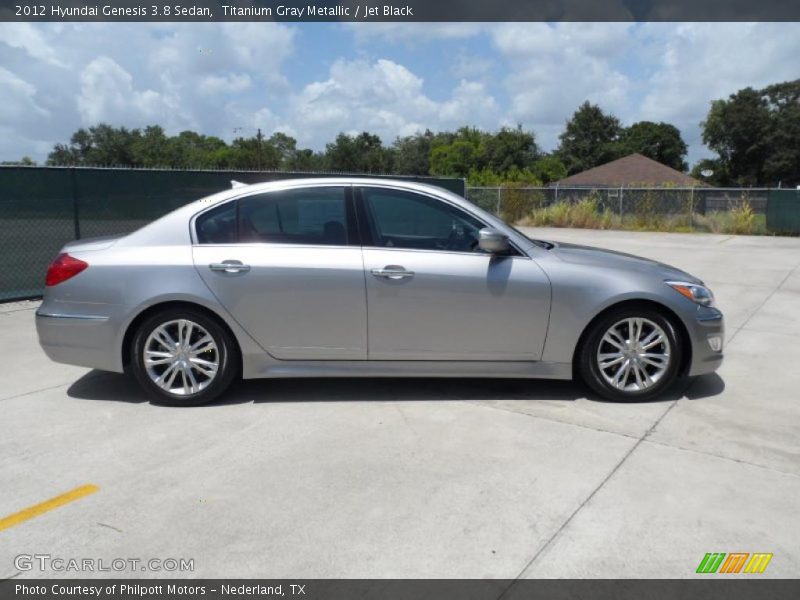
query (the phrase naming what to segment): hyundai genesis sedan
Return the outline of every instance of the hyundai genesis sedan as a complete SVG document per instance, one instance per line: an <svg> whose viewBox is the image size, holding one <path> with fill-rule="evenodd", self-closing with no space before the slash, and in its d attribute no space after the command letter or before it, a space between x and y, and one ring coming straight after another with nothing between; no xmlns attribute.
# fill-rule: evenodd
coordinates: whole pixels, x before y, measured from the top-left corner
<svg viewBox="0 0 800 600"><path fill-rule="evenodd" d="M43 302L35 315L39 341L53 361L117 372L130 372L157 403L195 406L220 396L235 378L338 377L481 377L582 380L600 397L623 401L647 400L662 394L679 378L714 372L721 364L725 322L710 290L696 277L667 265L630 255L595 248L532 239L459 196L426 184L370 178L320 178L242 185L190 203L126 236L69 242L48 268Z"/></svg>

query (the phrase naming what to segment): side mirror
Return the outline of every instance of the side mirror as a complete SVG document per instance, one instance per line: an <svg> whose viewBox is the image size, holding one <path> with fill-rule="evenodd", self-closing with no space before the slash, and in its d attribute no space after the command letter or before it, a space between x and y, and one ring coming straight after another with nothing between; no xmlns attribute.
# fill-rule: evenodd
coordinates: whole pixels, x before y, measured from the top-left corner
<svg viewBox="0 0 800 600"><path fill-rule="evenodd" d="M505 252L509 249L509 243L508 236L492 228L484 228L479 231L479 247L486 252L494 254L497 254Z"/></svg>

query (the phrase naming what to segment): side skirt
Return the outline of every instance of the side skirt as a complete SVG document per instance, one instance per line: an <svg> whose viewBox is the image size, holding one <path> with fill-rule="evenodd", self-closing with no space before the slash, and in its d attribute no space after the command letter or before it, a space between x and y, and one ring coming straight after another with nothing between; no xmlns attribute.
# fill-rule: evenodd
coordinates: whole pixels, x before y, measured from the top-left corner
<svg viewBox="0 0 800 600"><path fill-rule="evenodd" d="M567 380L572 379L572 363L560 363L519 361L337 361L278 361L272 360L267 362L259 361L246 361L243 375L244 379L265 378L348 377L459 377L482 378L534 378Z"/></svg>

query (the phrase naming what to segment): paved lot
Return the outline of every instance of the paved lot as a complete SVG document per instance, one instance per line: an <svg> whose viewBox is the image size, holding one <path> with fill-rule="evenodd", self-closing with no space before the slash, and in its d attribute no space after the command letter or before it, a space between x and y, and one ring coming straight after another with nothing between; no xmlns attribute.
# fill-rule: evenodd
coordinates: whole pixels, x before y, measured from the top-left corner
<svg viewBox="0 0 800 600"><path fill-rule="evenodd" d="M49 363L36 344L32 304L0 305L0 518L89 482L100 491L0 532L0 577L43 575L37 571L19 573L12 560L16 555L45 553L64 558L192 558L196 577L689 577L706 552L774 552L765 576L794 577L800 572L800 344L800 239L552 230L538 230L538 237L604 246L661 260L695 273L712 286L728 319L727 359L719 374L700 378L670 398L657 402L622 405L587 399L584 388L573 383L500 380L324 380L243 382L221 404L192 410L151 406L127 377Z"/></svg>

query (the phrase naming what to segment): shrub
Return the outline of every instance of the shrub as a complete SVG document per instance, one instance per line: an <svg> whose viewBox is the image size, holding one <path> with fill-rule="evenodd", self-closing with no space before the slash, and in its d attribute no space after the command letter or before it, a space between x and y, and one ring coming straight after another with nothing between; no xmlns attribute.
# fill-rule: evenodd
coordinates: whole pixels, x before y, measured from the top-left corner
<svg viewBox="0 0 800 600"><path fill-rule="evenodd" d="M754 229L755 219L755 214L747 198L743 198L741 202L730 210L731 221L729 229L726 233L740 234L752 234Z"/></svg>

